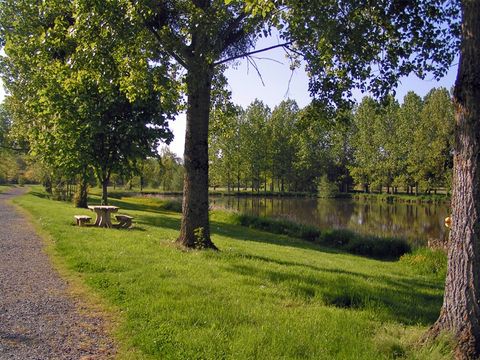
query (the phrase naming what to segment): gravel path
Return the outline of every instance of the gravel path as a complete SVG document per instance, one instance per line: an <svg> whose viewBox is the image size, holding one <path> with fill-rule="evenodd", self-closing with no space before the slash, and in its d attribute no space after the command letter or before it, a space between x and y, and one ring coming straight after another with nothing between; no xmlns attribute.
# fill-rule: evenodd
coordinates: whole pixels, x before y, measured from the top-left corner
<svg viewBox="0 0 480 360"><path fill-rule="evenodd" d="M16 188L0 194L0 359L28 360L67 359L109 359L113 357L114 350L112 342L107 337L102 319L96 315L86 315L88 309L77 300L68 295L68 286L53 269L48 257L44 252L42 240L36 235L33 228L28 222L7 200L24 192L24 189Z"/></svg>

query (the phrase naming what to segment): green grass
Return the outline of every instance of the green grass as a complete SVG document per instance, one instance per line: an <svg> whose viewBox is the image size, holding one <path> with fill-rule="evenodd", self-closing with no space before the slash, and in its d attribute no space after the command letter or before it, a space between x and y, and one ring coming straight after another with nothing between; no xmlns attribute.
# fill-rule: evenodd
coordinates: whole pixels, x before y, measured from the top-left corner
<svg viewBox="0 0 480 360"><path fill-rule="evenodd" d="M121 212L135 217L133 229L124 230L74 226L73 215L92 213L73 208L70 204L48 200L38 191L15 200L19 205L27 210L50 237L53 256L61 261L71 275L79 279L97 296L114 308L120 320L114 334L120 345L118 357L122 359L421 359L449 359L453 356L448 338L422 348L415 345L420 336L437 318L442 301L443 281L438 275L418 271L407 261L379 261L343 253L304 241L231 224L226 213L213 213L211 217L212 239L222 251L181 251L173 243L178 233L180 214L163 209L160 199L136 198L115 199L111 202L121 207Z"/></svg>
<svg viewBox="0 0 480 360"><path fill-rule="evenodd" d="M0 193L4 192L12 188L13 187L15 186L12 185L0 184Z"/></svg>

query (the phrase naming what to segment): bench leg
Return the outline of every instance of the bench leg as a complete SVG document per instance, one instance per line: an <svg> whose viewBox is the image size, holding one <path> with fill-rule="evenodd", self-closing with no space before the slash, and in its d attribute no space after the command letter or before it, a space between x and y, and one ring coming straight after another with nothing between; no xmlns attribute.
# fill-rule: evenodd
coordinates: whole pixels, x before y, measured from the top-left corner
<svg viewBox="0 0 480 360"><path fill-rule="evenodd" d="M120 222L119 227L122 228L128 228L132 225L132 221L130 220L124 220Z"/></svg>

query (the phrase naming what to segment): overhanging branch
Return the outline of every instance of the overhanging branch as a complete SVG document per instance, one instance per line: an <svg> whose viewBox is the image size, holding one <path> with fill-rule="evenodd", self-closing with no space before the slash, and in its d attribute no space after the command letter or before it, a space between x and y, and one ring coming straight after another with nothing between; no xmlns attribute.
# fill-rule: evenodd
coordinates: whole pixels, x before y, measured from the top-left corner
<svg viewBox="0 0 480 360"><path fill-rule="evenodd" d="M233 60L250 56L259 53L271 50L277 48L282 47L286 47L294 42L290 41L285 43L275 45L265 48L246 53L245 53L227 58L214 63L213 65L215 66L220 65Z"/></svg>

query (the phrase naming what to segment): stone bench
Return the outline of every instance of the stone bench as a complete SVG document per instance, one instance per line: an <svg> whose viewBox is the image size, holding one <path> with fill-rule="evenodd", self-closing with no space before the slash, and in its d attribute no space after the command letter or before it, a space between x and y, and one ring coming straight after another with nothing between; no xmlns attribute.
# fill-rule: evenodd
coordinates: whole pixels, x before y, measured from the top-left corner
<svg viewBox="0 0 480 360"><path fill-rule="evenodd" d="M115 215L115 217L119 222L118 227L121 228L127 228L131 227L132 223L133 217L126 215Z"/></svg>
<svg viewBox="0 0 480 360"><path fill-rule="evenodd" d="M78 226L82 226L86 223L89 223L91 219L91 217L84 215L75 215L74 217Z"/></svg>

